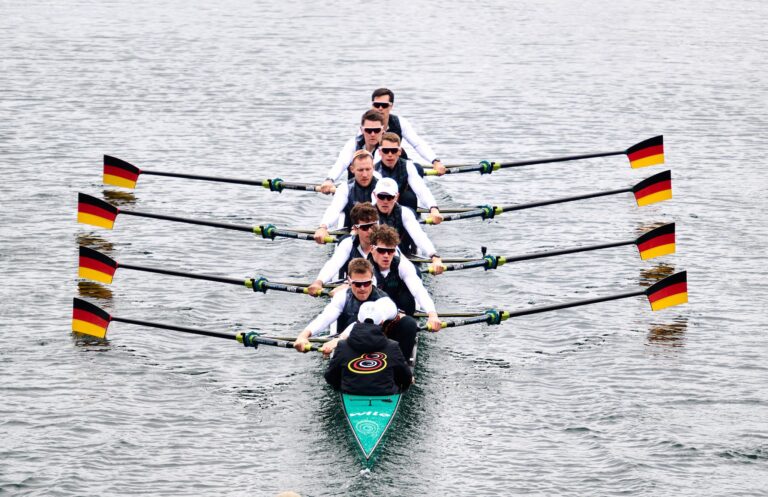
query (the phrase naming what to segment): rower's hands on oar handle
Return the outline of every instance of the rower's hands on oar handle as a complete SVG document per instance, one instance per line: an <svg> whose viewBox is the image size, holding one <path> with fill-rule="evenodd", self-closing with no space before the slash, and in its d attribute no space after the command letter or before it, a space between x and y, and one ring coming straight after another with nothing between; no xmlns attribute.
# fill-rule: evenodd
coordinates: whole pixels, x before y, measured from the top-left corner
<svg viewBox="0 0 768 497"><path fill-rule="evenodd" d="M439 275L443 273L446 268L446 266L442 264L441 258L435 253L432 257L432 263L428 267L428 271L430 274Z"/></svg>
<svg viewBox="0 0 768 497"><path fill-rule="evenodd" d="M428 224L436 225L440 224L443 220L444 219L442 215L437 207L431 207L430 209L429 216L429 220Z"/></svg>
<svg viewBox="0 0 768 497"><path fill-rule="evenodd" d="M322 280L317 279L319 280L315 280L312 284L307 287L308 294L311 296L316 297L320 296L321 293L323 289L323 284Z"/></svg>
<svg viewBox="0 0 768 497"><path fill-rule="evenodd" d="M335 193L336 189L334 184L332 180L328 179L327 179L320 185L319 192L325 194L331 194Z"/></svg>
<svg viewBox="0 0 768 497"><path fill-rule="evenodd" d="M299 335L294 342L294 348L298 351L304 353L309 352L311 345L308 339L312 334L310 330L303 330Z"/></svg>
<svg viewBox="0 0 768 497"><path fill-rule="evenodd" d="M324 355L327 358L335 349L338 345L340 339L338 338L337 338L324 343L320 350Z"/></svg>
<svg viewBox="0 0 768 497"><path fill-rule="evenodd" d="M314 232L313 239L319 244L326 244L326 238L329 237L329 233L327 227L322 225Z"/></svg>
<svg viewBox="0 0 768 497"><path fill-rule="evenodd" d="M428 331L433 332L438 332L442 327L442 323L438 316L436 312L429 312L428 315L427 327Z"/></svg>
<svg viewBox="0 0 768 497"><path fill-rule="evenodd" d="M439 159L435 159L432 163L432 166L438 176L443 176L446 172L446 168Z"/></svg>

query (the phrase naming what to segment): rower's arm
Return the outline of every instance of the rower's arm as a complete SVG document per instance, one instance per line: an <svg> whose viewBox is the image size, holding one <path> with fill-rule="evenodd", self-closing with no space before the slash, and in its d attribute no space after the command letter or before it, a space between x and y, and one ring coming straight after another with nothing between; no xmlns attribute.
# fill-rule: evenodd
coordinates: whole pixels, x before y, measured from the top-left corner
<svg viewBox="0 0 768 497"><path fill-rule="evenodd" d="M424 231L416 218L414 213L410 209L404 208L401 211L403 224L406 230L413 240L417 247L431 257L437 253L434 245Z"/></svg>
<svg viewBox="0 0 768 497"><path fill-rule="evenodd" d="M406 162L406 166L408 177L408 184L416 195L422 205L425 205L429 209L437 206L436 199L429 189L424 180L418 173L416 166L410 160Z"/></svg>
<svg viewBox="0 0 768 497"><path fill-rule="evenodd" d="M328 171L326 178L324 178L334 182L338 181L343 176L351 162L353 156L355 152L356 137L354 137L345 143L334 164ZM344 180L347 178L344 175Z"/></svg>
<svg viewBox="0 0 768 497"><path fill-rule="evenodd" d="M305 330L308 330L313 337L327 328L338 319L342 312L346 298L347 292L341 292L336 294L317 317L306 326Z"/></svg>
<svg viewBox="0 0 768 497"><path fill-rule="evenodd" d="M431 164L437 157L431 146L418 135L409 121L401 116L398 116L400 123L402 134L402 139L409 143L419 155L428 160Z"/></svg>
<svg viewBox="0 0 768 497"><path fill-rule="evenodd" d="M326 283L330 281L336 277L343 266L349 258L353 248L353 237L347 237L339 243L334 251L332 256L323 266L318 274L316 279Z"/></svg>
<svg viewBox="0 0 768 497"><path fill-rule="evenodd" d="M342 183L337 189L333 196L331 203L325 211L319 225L324 226L328 229L337 222L347 203L349 195L349 188L347 183Z"/></svg>
<svg viewBox="0 0 768 497"><path fill-rule="evenodd" d="M404 281L407 287L414 298L418 307L422 309L429 314L436 313L436 308L434 302L424 286L422 281L419 277L413 264L407 258L401 258L398 269L400 278Z"/></svg>

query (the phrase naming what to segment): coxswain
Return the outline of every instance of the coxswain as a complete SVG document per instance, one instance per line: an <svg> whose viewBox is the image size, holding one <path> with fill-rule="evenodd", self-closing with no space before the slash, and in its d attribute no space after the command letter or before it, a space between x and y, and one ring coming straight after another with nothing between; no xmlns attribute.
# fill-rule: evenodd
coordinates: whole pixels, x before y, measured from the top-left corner
<svg viewBox="0 0 768 497"><path fill-rule="evenodd" d="M357 315L357 322L352 325L347 339L340 341L324 375L327 383L335 389L347 394L376 396L396 394L408 389L413 381L412 371L397 342L386 337L383 328L387 320L394 319L397 313L395 306L389 299L380 299L375 302L366 302L361 305Z"/></svg>
<svg viewBox="0 0 768 497"><path fill-rule="evenodd" d="M391 113L394 105L394 93L390 89L384 88L378 88L372 92L372 109L382 113L387 125L387 131L396 133L402 140L410 145L417 153L431 164L439 176L445 174L445 167L429 145L417 134L409 121L405 118Z"/></svg>
<svg viewBox="0 0 768 497"><path fill-rule="evenodd" d="M350 236L344 237L337 245L332 256L324 265L318 274L316 279L308 288L309 295L317 296L325 284L336 278L345 278L347 274L347 265L353 258L362 258L367 259L370 253L370 237L371 229L378 224L378 210L369 202L358 203L351 209L350 216L352 224L352 230Z"/></svg>
<svg viewBox="0 0 768 497"><path fill-rule="evenodd" d="M347 288L336 293L318 316L307 325L294 342L294 348L300 352L306 352L309 337L317 335L335 322L337 330L345 330L350 324L354 323L361 305L365 302L374 302L380 299L389 299L386 293L378 289L373 283L373 266L368 260L357 258L349 262L348 269ZM387 327L386 331L388 337L398 342L404 357L410 357L412 351L415 344L418 325L413 317L398 314L396 318ZM324 344L321 350L327 355L338 346L339 337Z"/></svg>
<svg viewBox="0 0 768 497"><path fill-rule="evenodd" d="M385 119L382 113L372 109L365 112L361 118L360 133L346 142L339 154L335 163L329 170L325 179L320 188L321 193L329 194L334 192L334 183L339 180L349 180L354 173L350 169L356 151L365 150L378 160L378 150L382 134L386 131Z"/></svg>
<svg viewBox="0 0 768 497"><path fill-rule="evenodd" d="M418 307L428 314L428 330L435 332L441 330L441 323L433 301L423 284L413 264L407 259L397 254L398 246L400 241L398 233L391 227L384 224L374 227L370 236L375 281L378 288L384 291L394 302L399 310L412 317Z"/></svg>
<svg viewBox="0 0 768 497"><path fill-rule="evenodd" d="M441 259L436 250L434 245L422 228L412 210L398 204L399 190L396 182L391 178L382 178L375 183L372 200L375 204L379 215L379 224L385 224L393 227L397 232L400 238L400 249L404 255L416 255L417 252L421 252L431 259L434 274L441 274L444 270Z"/></svg>
<svg viewBox="0 0 768 497"><path fill-rule="evenodd" d="M387 132L382 135L380 151L381 160L374 165L374 169L384 178L392 178L398 184L399 196L399 204L410 208L416 213L419 201L423 205L428 207L433 224L440 224L443 218L438 208L435 198L427 186L414 163L402 156L401 139L396 133Z"/></svg>
<svg viewBox="0 0 768 497"><path fill-rule="evenodd" d="M351 210L357 203L370 201L372 193L377 183L377 179L374 174L373 163L373 156L367 150L360 150L354 153L350 167L354 175L353 179L348 182L342 183L335 192L330 204L322 216L319 228L314 232L314 240L319 244L323 244L325 239L328 235L329 226L336 226L340 216L344 214L344 227L351 228Z"/></svg>

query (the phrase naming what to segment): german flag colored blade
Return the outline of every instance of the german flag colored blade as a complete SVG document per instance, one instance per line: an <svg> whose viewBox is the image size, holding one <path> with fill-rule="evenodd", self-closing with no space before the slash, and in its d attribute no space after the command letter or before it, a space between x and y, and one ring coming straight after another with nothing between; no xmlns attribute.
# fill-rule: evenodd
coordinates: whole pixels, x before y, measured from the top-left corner
<svg viewBox="0 0 768 497"><path fill-rule="evenodd" d="M135 188L138 177L142 172L139 168L127 162L115 157L104 155L104 161L103 180L104 184L113 185L131 189Z"/></svg>
<svg viewBox="0 0 768 497"><path fill-rule="evenodd" d="M645 140L627 149L626 153L629 159L632 168L638 168L656 165L664 163L664 155L663 134L655 137Z"/></svg>
<svg viewBox="0 0 768 497"><path fill-rule="evenodd" d="M119 209L106 202L89 195L83 193L79 193L78 198L78 222L92 225L108 229L112 229L119 210Z"/></svg>
<svg viewBox="0 0 768 497"><path fill-rule="evenodd" d="M635 196L638 206L644 206L670 199L672 198L671 171L667 170L650 177L642 181L633 187L633 192Z"/></svg>
<svg viewBox="0 0 768 497"><path fill-rule="evenodd" d="M683 304L688 302L687 285L687 271L682 271L661 280L650 287L645 291L654 312L665 308Z"/></svg>
<svg viewBox="0 0 768 497"><path fill-rule="evenodd" d="M671 223L666 225L661 226L650 231L637 238L636 243L642 260L645 260L675 253L675 223Z"/></svg>
<svg viewBox="0 0 768 497"><path fill-rule="evenodd" d="M74 298L73 308L72 331L97 337L103 339L106 335L107 329L111 320L111 316L104 310L82 299Z"/></svg>
<svg viewBox="0 0 768 497"><path fill-rule="evenodd" d="M114 274L118 266L117 262L113 259L95 250L81 246L79 250L79 277L97 281L111 285Z"/></svg>

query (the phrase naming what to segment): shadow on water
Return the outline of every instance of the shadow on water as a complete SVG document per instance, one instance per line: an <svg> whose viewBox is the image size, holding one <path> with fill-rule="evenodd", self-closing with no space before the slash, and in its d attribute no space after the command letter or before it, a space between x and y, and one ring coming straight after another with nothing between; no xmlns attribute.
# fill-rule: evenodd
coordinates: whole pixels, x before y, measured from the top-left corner
<svg viewBox="0 0 768 497"><path fill-rule="evenodd" d="M114 252L114 247L113 243L99 236L92 233L78 233L76 237L78 247L79 246L86 246L105 253L109 255Z"/></svg>
<svg viewBox="0 0 768 497"><path fill-rule="evenodd" d="M111 289L98 283L89 281L78 281L78 292L79 296L84 297L95 298L111 302L113 299L113 293Z"/></svg>
<svg viewBox="0 0 768 497"><path fill-rule="evenodd" d="M648 333L647 345L659 345L671 347L681 347L685 345L685 341L688 322L687 317L680 317L671 323L663 324L653 324Z"/></svg>

